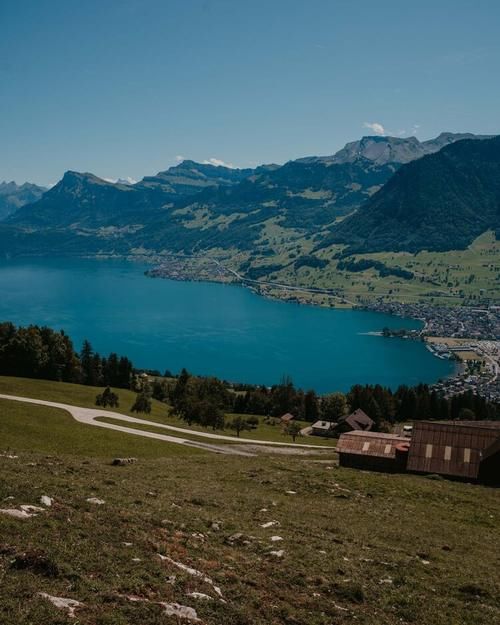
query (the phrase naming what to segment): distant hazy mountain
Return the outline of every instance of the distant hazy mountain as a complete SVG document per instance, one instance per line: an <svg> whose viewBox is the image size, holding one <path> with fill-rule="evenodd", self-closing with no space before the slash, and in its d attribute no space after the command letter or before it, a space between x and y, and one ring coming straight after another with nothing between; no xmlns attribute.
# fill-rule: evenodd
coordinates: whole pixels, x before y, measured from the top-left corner
<svg viewBox="0 0 500 625"><path fill-rule="evenodd" d="M320 162L328 165L352 163L358 160L365 160L377 165L397 164L401 165L438 151L448 144L465 139L482 139L490 137L481 135L474 135L470 133L454 133L444 132L434 139L422 142L415 137L403 138L384 136L367 136L358 141L351 142L334 155L321 157L308 157L297 160L301 163L313 163Z"/></svg>
<svg viewBox="0 0 500 625"><path fill-rule="evenodd" d="M88 173L67 172L59 183L35 202L25 206L6 219L0 230L0 253L93 253L97 251L120 254L138 251L197 251L208 250L243 251L256 257L273 257L284 246L296 245L298 255L302 239L314 239L304 247L310 249L333 237L339 240L342 233L359 243L361 238L347 224L337 228L335 224L338 218L354 212L382 188L400 168L410 161L424 157L469 135L442 134L432 141L419 142L416 138L368 137L348 144L333 156L311 157L289 162L282 166L266 165L253 169L234 169L186 161L132 185L108 182ZM381 221L378 225L382 233L386 225Z"/></svg>
<svg viewBox="0 0 500 625"><path fill-rule="evenodd" d="M448 145L439 151L403 166L380 191L376 194L354 215L346 219L333 230L331 237L324 242L349 243L351 251L404 251L464 249L478 236L489 229L496 230L498 239L500 232L500 136L485 140L466 140Z"/></svg>
<svg viewBox="0 0 500 625"><path fill-rule="evenodd" d="M47 189L27 182L21 185L17 185L14 181L9 182L0 182L0 220L15 212L20 207L38 200Z"/></svg>
<svg viewBox="0 0 500 625"><path fill-rule="evenodd" d="M141 187L159 187L167 193L177 196L185 196L195 194L206 188L222 187L234 185L253 174L254 170L250 169L238 169L199 163L189 160L184 160L178 165L170 168L153 176L143 178L136 186Z"/></svg>

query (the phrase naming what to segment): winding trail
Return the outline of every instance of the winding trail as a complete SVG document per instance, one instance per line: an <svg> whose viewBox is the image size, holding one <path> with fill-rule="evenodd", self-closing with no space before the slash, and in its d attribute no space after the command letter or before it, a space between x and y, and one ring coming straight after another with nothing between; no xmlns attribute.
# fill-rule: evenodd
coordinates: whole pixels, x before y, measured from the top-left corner
<svg viewBox="0 0 500 625"><path fill-rule="evenodd" d="M243 439L235 437L207 432L199 432L184 428L141 419L115 412L97 409L92 409L51 401L4 394L0 394L0 399L10 400L56 408L69 412L76 421L84 424L113 430L163 441L202 449L216 453L232 455L251 456L256 455L241 448L246 444L274 447L280 447L310 449L316 450L320 453L326 450L334 451L333 448L295 443L267 441L256 439ZM231 442L238 446L218 445L172 435L146 431L96 420L103 417L110 418L128 423L154 427L185 435L207 439Z"/></svg>

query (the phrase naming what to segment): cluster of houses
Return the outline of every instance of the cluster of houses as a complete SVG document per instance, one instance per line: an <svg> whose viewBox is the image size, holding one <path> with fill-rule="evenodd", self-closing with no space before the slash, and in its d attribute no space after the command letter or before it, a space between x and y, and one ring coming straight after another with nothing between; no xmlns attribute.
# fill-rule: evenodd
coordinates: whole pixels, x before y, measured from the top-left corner
<svg viewBox="0 0 500 625"><path fill-rule="evenodd" d="M403 425L394 433L373 432L374 422L361 409L356 411L334 423L320 420L312 425L312 435L338 437L337 449L340 466L387 472L407 472L423 474L436 474L446 477L491 485L500 486L500 421L415 421L413 426Z"/></svg>

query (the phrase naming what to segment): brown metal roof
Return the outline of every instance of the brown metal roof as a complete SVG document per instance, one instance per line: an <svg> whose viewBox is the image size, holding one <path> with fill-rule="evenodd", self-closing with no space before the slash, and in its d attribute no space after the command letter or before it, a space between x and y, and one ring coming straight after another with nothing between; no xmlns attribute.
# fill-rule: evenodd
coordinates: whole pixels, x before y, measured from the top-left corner
<svg viewBox="0 0 500 625"><path fill-rule="evenodd" d="M375 432L354 431L342 434L339 439L336 449L339 454L343 453L388 458L396 458L396 446L403 444L408 444L408 439L397 435Z"/></svg>
<svg viewBox="0 0 500 625"><path fill-rule="evenodd" d="M491 421L487 427L480 422L424 422L415 422L412 435L407 467L409 471L440 474L458 477L476 479L479 474L479 468L483 451L494 443L500 435L500 429L491 426Z"/></svg>
<svg viewBox="0 0 500 625"><path fill-rule="evenodd" d="M357 430L362 431L370 430L374 423L374 422L363 410L359 408L349 415L340 419L339 421L339 425L347 423L353 430Z"/></svg>

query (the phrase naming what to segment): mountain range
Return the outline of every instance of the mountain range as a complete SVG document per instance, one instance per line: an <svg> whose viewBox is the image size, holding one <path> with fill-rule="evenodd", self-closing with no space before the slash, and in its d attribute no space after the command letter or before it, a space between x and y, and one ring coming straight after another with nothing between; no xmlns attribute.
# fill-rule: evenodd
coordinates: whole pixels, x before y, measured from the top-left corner
<svg viewBox="0 0 500 625"><path fill-rule="evenodd" d="M433 140L421 142L415 137L405 138L370 136L348 144L335 155L303 158L281 165L264 165L255 169L235 169L186 161L134 184L110 183L89 173L66 172L59 183L39 197L7 216L0 225L0 254L117 254L122 255L170 252L197 252L229 254L244 264L283 255L284 251L292 257L309 254L333 244L347 245L347 252L462 248L487 229L498 230L500 139L464 134L443 133Z"/></svg>
<svg viewBox="0 0 500 625"><path fill-rule="evenodd" d="M21 207L27 204L35 202L39 199L47 189L43 187L33 184L27 182L21 185L17 185L14 181L9 182L0 182L0 220L5 218L16 211Z"/></svg>

